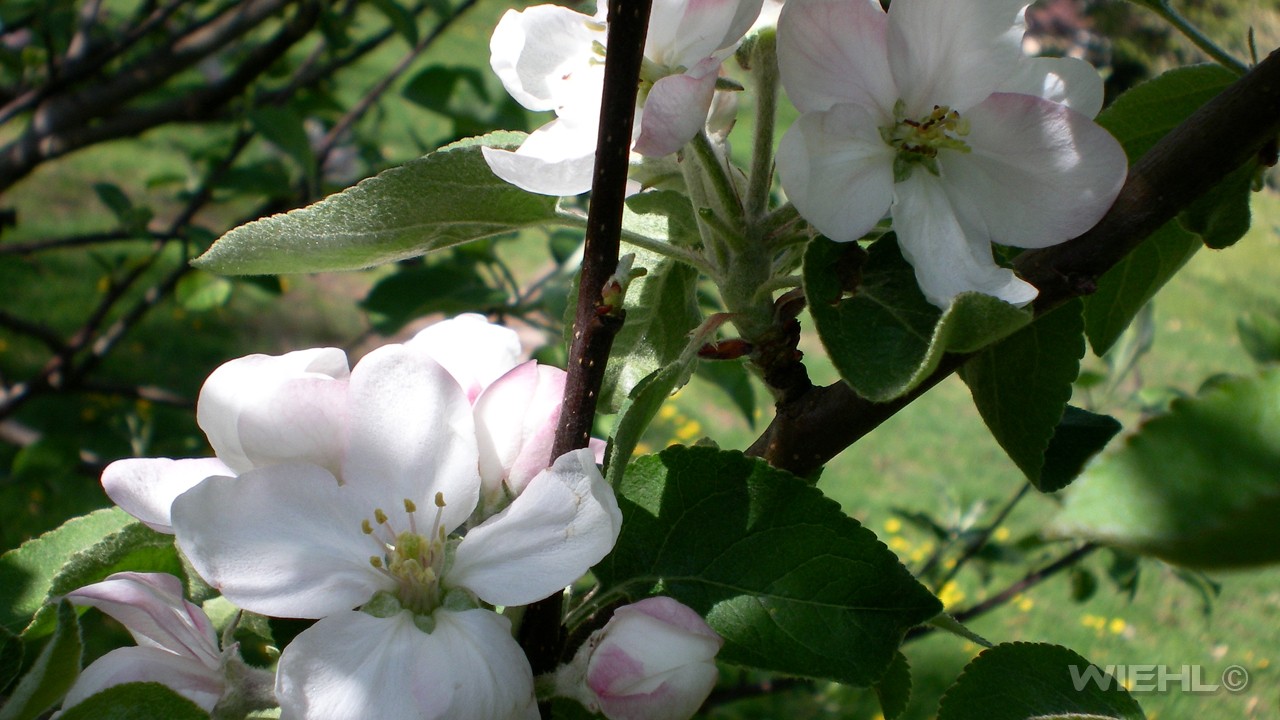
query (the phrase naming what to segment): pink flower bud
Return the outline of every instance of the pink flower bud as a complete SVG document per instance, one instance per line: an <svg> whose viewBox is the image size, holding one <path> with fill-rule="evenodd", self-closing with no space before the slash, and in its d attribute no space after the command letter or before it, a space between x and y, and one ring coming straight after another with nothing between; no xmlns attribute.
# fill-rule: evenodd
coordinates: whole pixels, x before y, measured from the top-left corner
<svg viewBox="0 0 1280 720"><path fill-rule="evenodd" d="M593 711L601 712L611 720L686 720L694 715L714 687L718 674L714 658L724 642L695 611L669 597L652 597L616 610L608 623L585 644L567 670L574 676L585 661L585 684L576 688L575 695Z"/></svg>

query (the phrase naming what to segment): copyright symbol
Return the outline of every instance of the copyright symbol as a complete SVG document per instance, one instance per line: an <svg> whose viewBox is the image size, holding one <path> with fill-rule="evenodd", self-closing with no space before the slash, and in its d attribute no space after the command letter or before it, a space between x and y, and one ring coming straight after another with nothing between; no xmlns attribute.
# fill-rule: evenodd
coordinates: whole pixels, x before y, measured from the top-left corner
<svg viewBox="0 0 1280 720"><path fill-rule="evenodd" d="M1231 665L1222 672L1222 685L1229 691L1234 693L1242 691L1247 687L1249 680L1249 676L1247 670L1243 667L1239 665Z"/></svg>

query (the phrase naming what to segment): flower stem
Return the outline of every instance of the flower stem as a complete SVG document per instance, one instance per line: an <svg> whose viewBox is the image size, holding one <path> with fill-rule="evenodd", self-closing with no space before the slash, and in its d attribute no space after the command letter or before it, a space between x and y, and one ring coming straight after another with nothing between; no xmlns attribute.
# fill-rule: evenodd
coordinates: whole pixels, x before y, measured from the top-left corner
<svg viewBox="0 0 1280 720"><path fill-rule="evenodd" d="M755 81L756 99L756 112L752 156L745 207L748 218L754 221L766 212L773 178L773 148L776 114L777 92L779 78L776 49L776 29L769 28L757 33L751 51L751 74Z"/></svg>
<svg viewBox="0 0 1280 720"><path fill-rule="evenodd" d="M1174 9L1167 0L1154 0L1143 3L1190 40L1194 45L1215 61L1239 75L1243 75L1248 72L1249 66L1236 58L1220 47L1188 20Z"/></svg>

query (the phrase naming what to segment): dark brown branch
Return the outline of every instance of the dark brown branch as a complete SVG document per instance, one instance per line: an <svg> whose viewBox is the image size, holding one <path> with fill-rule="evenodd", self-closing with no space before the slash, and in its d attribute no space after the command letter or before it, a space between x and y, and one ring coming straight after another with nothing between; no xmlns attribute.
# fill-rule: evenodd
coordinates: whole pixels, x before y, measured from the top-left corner
<svg viewBox="0 0 1280 720"><path fill-rule="evenodd" d="M587 447L605 366L613 339L622 324L622 309L605 298L606 287L617 269L633 120L651 0L614 0L610 2L605 75L590 207L563 404L550 461L571 450ZM527 607L520 633L520 642L530 660L535 676L555 669L562 651L562 598L558 594Z"/></svg>
<svg viewBox="0 0 1280 720"><path fill-rule="evenodd" d="M1249 160L1280 133L1280 51L1276 52L1177 127L1129 169L1129 176L1114 205L1096 226L1077 238L1057 246L1025 252L1015 261L1019 273L1041 290L1034 307L1038 314L1092 291L1098 278L1190 203ZM862 399L842 382L816 389L778 405L775 419L747 452L803 476L811 473L959 368L968 356L947 355L937 371L907 396L881 404Z"/></svg>

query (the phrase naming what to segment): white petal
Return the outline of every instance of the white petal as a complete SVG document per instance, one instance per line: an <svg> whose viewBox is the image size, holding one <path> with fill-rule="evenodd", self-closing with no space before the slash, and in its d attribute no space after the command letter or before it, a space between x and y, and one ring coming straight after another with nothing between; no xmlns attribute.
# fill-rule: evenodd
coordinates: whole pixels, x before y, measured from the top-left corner
<svg viewBox="0 0 1280 720"><path fill-rule="evenodd" d="M482 154L492 172L504 181L532 193L555 196L574 196L591 190L595 157L598 117L593 121L575 118L561 118L544 125L529 136L516 152L483 147Z"/></svg>
<svg viewBox="0 0 1280 720"><path fill-rule="evenodd" d="M599 59L593 50L593 41L604 43L606 35L603 28L589 16L555 5L539 5L520 12L508 10L496 27L490 43L491 66L513 98L530 110L550 110L583 102L582 94L593 92L597 97L601 91L595 64ZM593 80L584 84L582 75L590 76ZM598 96L593 102L598 106Z"/></svg>
<svg viewBox="0 0 1280 720"><path fill-rule="evenodd" d="M656 157L672 154L679 150L703 128L715 89L717 74L713 71L696 78L693 74L673 75L659 79L653 86L645 102L640 131L633 150L642 155Z"/></svg>
<svg viewBox="0 0 1280 720"><path fill-rule="evenodd" d="M792 0L784 5L778 23L778 61L782 84L792 102L803 113L828 109L838 103L853 103L876 109L879 115L873 117L874 122L885 124L892 119L892 109L898 93L889 69L886 42L888 19L876 0Z"/></svg>
<svg viewBox="0 0 1280 720"><path fill-rule="evenodd" d="M559 457L551 468L536 476L510 506L469 532L458 547L453 565L445 576L447 586L468 588L485 601L499 606L525 605L548 596L572 582L607 555L616 541L622 518L613 491L598 473L591 450L580 449Z"/></svg>
<svg viewBox="0 0 1280 720"><path fill-rule="evenodd" d="M63 701L63 707L68 709L109 687L132 682L159 682L208 711L212 711L224 691L224 683L219 670L209 668L196 660L180 657L153 647L127 647L114 650L95 661L83 670Z"/></svg>
<svg viewBox="0 0 1280 720"><path fill-rule="evenodd" d="M241 416L246 413L254 413L267 418L289 415L289 408L280 406L281 398L275 394L281 384L293 379L344 379L348 376L346 354L335 348L321 348L293 352L280 356L252 355L227 362L213 372L202 387L197 406L197 422L207 436L219 459L239 473L255 466L255 459L242 443ZM284 448L275 453L276 458L285 455L300 460L313 446L301 448ZM329 429L313 431L315 435L336 436L339 431ZM315 421L327 421L328 417L318 417Z"/></svg>
<svg viewBox="0 0 1280 720"><path fill-rule="evenodd" d="M233 476L237 474L217 458L170 459L166 458L132 458L113 462L104 470L101 480L104 491L118 506L153 529L166 534L172 534L170 508L175 498L209 476Z"/></svg>
<svg viewBox="0 0 1280 720"><path fill-rule="evenodd" d="M826 236L840 242L856 240L870 230L888 211L892 198L893 176L893 151L880 137L874 118L859 106L843 104L822 112L807 113L794 122L781 141L776 160L782 186L800 214Z"/></svg>
<svg viewBox="0 0 1280 720"><path fill-rule="evenodd" d="M1029 4L1028 0L982 0L978 2L957 2L953 0L894 0L889 13L888 48L890 67L910 117L926 115L937 104L962 112L986 98L1014 71L1022 58L1021 40L1025 30L1021 11Z"/></svg>
<svg viewBox="0 0 1280 720"><path fill-rule="evenodd" d="M513 494L519 494L532 478L549 466L554 438L563 400L563 391L566 373L562 370L529 361L512 370L488 387L475 403L476 432L480 455L479 466L486 496L497 493L505 482Z"/></svg>
<svg viewBox="0 0 1280 720"><path fill-rule="evenodd" d="M911 263L921 289L930 302L945 309L957 295L964 292L977 292L993 296L1015 305L1024 305L1036 297L1037 289L1016 277L1012 271L995 264L989 239L981 233L966 232L949 201L939 179L918 168L909 178L895 186L895 200L892 213L899 245L905 258Z"/></svg>
<svg viewBox="0 0 1280 720"><path fill-rule="evenodd" d="M340 473L345 449L347 422L347 381L322 376L289 379L262 393L253 404L246 404L239 418L238 433L243 451L256 467L293 462L306 462L322 466L336 474Z"/></svg>
<svg viewBox="0 0 1280 720"><path fill-rule="evenodd" d="M1108 209L1125 181L1127 162L1123 149L1112 136L1084 115L1041 98L1015 94L997 94L965 114L973 129L966 138L972 153L941 153L938 159L950 199L966 227L973 228L995 242L1020 247L1043 247L1068 240L1093 226Z"/></svg>
<svg viewBox="0 0 1280 720"><path fill-rule="evenodd" d="M1017 72L999 85L995 92L1033 95L1068 107L1090 118L1095 117L1102 107L1104 99L1104 84L1096 69L1087 62L1074 58L1059 58L1040 57L1024 59L1019 65Z"/></svg>
<svg viewBox="0 0 1280 720"><path fill-rule="evenodd" d="M654 0L649 29L646 39L645 56L652 62L668 67L691 67L708 57L721 54L736 45L760 14L763 0Z"/></svg>
<svg viewBox="0 0 1280 720"><path fill-rule="evenodd" d="M373 515L369 500L351 488L340 487L328 472L317 466L283 465L248 472L236 478L210 478L176 499L172 512L179 546L202 577L235 604L247 610L277 617L317 618L354 608L368 601L378 591L394 588L394 582L370 566L369 557L381 553L377 541L361 532L361 521ZM403 517L403 507L386 507L387 515Z"/></svg>
<svg viewBox="0 0 1280 720"><path fill-rule="evenodd" d="M214 630L203 610L185 599L181 581L169 574L124 572L113 574L105 580L75 590L64 596L76 605L94 607L112 617L127 628L139 645L159 648L169 653L199 662L215 671L219 669L220 655Z"/></svg>
<svg viewBox="0 0 1280 720"><path fill-rule="evenodd" d="M343 476L344 483L382 502L400 504L407 498L423 508L433 508L436 493L443 493L445 505L441 525L450 531L468 518L478 501L480 486L475 432L471 405L453 376L422 351L400 345L390 345L376 349L363 358L353 370L350 382L350 440Z"/></svg>
<svg viewBox="0 0 1280 720"><path fill-rule="evenodd" d="M490 322L481 314L466 313L431 325L416 334L404 345L425 352L448 371L466 391L469 399L474 401L482 390L518 364L521 354L521 345L517 333L509 328Z"/></svg>
<svg viewBox="0 0 1280 720"><path fill-rule="evenodd" d="M321 620L301 634L286 648L280 660L276 692L282 708L282 720L349 720L353 718L412 718L420 720L497 720L537 718L531 671L523 653L512 638L508 620L486 609L457 612L438 610L432 616L437 626L429 635L418 628L407 610L389 618L377 618L361 613L346 613Z"/></svg>

